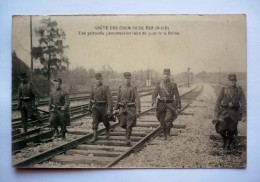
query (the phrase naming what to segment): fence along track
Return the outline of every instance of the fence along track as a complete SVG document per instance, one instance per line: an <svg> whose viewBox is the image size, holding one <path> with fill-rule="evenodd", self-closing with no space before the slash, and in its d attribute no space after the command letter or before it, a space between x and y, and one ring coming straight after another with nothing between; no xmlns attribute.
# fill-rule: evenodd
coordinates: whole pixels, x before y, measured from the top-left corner
<svg viewBox="0 0 260 182"><path fill-rule="evenodd" d="M31 157L20 162L14 164L14 167L30 167L34 165L48 160L56 162L61 162L62 164L83 163L85 164L90 163L94 163L102 167L111 167L126 156L132 152L137 151L149 140L157 136L160 130L159 123L155 117L154 113L154 119L146 120L142 117L154 111L154 107L145 111L141 113L142 118L139 118L137 126L133 130L131 138L131 146L125 146L124 143L125 137L124 139L125 132L118 127L118 122L110 126L112 130L110 139L105 139L104 134L105 130L104 128L98 131L99 136L99 140L92 144L86 142L94 135L91 133L72 141L60 146L54 148ZM196 91L198 95L198 89L197 87L182 95L183 96ZM186 127L181 125L175 125L174 128L181 128ZM58 155L63 153L66 153L66 155ZM185 106L183 110L186 108Z"/></svg>

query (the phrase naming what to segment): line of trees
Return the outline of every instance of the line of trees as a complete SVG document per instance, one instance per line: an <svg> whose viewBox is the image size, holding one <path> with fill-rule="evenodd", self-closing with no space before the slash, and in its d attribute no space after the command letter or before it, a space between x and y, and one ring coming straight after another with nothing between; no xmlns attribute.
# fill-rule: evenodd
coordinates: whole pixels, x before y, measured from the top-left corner
<svg viewBox="0 0 260 182"><path fill-rule="evenodd" d="M58 23L50 18L45 18L40 21L40 26L34 29L35 34L38 39L38 45L33 47L31 53L34 61L41 64L41 68L34 69L33 76L33 82L38 89L41 95L47 95L50 93L51 83L50 81L52 77L60 76L64 79L65 87L71 91L69 92L75 92L89 89L89 86L94 83L94 76L97 71L102 73L104 78L104 82L112 87L118 87L121 83L123 77L123 73L114 71L109 64L103 66L102 70L96 70L89 68L88 70L81 66L74 69L69 69L70 62L65 55L65 50L69 48L69 46L65 45L66 35L62 29L58 27ZM195 74L190 72L190 67L187 71L173 75L173 81L177 83L200 82L218 83L227 79L228 73L210 73L205 71ZM141 70L132 71L132 80L137 87L142 87L146 85L146 80L149 80L152 85L156 84L162 77L162 73L151 69ZM17 86L20 82L18 76L20 73L24 72L30 75L30 69L22 60L18 58L14 51L12 55L13 68L12 73L13 94L17 93ZM246 73L238 73L238 79L246 84Z"/></svg>

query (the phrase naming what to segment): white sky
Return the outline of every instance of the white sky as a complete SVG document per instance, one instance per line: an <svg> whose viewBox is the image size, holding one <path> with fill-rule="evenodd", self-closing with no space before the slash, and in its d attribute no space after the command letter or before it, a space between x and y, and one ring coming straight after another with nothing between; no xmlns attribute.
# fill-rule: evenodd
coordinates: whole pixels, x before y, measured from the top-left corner
<svg viewBox="0 0 260 182"><path fill-rule="evenodd" d="M58 26L64 30L66 34L66 44L70 46L65 53L68 57L70 61L70 68L74 68L81 65L87 69L92 68L96 70L101 69L104 65L109 64L114 70L122 72L127 71L133 71L141 68L146 70L147 66L160 72L165 68L169 68L176 73L186 71L188 67L191 67L191 71L196 73L201 71L218 72L220 67L223 72L246 72L246 15L206 15L202 16L196 15L167 15L145 16L125 16L53 16L52 19L58 21ZM84 32L100 32L94 28L99 25L110 26L167 26L173 32L179 32L179 35L158 36L138 36L134 35L126 36L97 36L79 35L79 31ZM13 18L13 49L21 59L30 65L30 47L29 16L17 16ZM39 26L39 21L44 16L33 16L33 27ZM33 36L33 46L38 46L37 37ZM147 33L155 31L147 30Z"/></svg>

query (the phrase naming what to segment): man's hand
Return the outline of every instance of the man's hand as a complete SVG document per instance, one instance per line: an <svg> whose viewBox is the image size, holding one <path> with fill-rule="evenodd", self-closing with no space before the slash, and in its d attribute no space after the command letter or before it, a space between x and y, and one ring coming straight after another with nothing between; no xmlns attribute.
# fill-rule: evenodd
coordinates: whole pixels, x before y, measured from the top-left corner
<svg viewBox="0 0 260 182"><path fill-rule="evenodd" d="M65 109L64 105L62 108L61 106L61 111L64 111Z"/></svg>
<svg viewBox="0 0 260 182"><path fill-rule="evenodd" d="M155 102L153 102L152 105L152 107L156 107Z"/></svg>
<svg viewBox="0 0 260 182"><path fill-rule="evenodd" d="M214 116L212 123L214 126L217 122L217 116Z"/></svg>
<svg viewBox="0 0 260 182"><path fill-rule="evenodd" d="M114 109L113 113L114 115L119 113L119 109Z"/></svg>

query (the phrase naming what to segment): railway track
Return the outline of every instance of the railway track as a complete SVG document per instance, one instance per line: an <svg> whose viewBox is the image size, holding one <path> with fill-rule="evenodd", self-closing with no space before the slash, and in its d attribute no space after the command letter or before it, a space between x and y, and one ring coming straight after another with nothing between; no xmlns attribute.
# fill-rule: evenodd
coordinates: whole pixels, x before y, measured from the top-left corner
<svg viewBox="0 0 260 182"><path fill-rule="evenodd" d="M12 149L13 153L19 152L20 149L22 149L27 146L28 143L38 143L45 142L45 139L50 137L54 135L52 130L48 130L49 126L48 119L49 119L49 115L45 113L44 114L41 118L41 121L40 121L36 119L29 119L27 123L29 128L27 132L23 133L21 133L20 128L22 127L21 120L20 118L13 119L12 122ZM71 121L72 121L85 116L90 113L86 112L86 110L88 108L88 104L84 104L82 105L74 106L70 108L70 113ZM143 97L151 94L151 91L146 89L142 89L140 93L140 97Z"/></svg>
<svg viewBox="0 0 260 182"><path fill-rule="evenodd" d="M144 147L147 142L155 137L159 135L160 129L159 123L155 116L155 108L150 108L142 112L137 122L137 127L134 128L131 138L131 146L124 146L125 136L125 131L118 127L118 123L111 124L111 137L107 140L104 135L105 129L103 128L98 131L99 135L99 139L94 143L88 142L91 137L92 139L93 133L83 132L68 132L73 134L78 133L77 138L66 142L59 145L54 145L54 147L46 151L41 152L21 161L15 162L13 163L14 167L31 167L37 164L42 163L46 161L54 163L59 163L59 165L74 165L74 167L111 167L125 157L131 153L139 150ZM182 103L184 107L181 111L180 115L184 114L190 114L183 112L192 102L199 94L203 88L201 87L196 87L185 92L181 94ZM178 124L174 124L174 129L184 129L186 125ZM147 104L152 104L147 102Z"/></svg>
<svg viewBox="0 0 260 182"><path fill-rule="evenodd" d="M90 96L90 92L82 92L80 93L70 94L70 100L71 102L74 101L88 100ZM49 104L49 97L41 97L40 99L39 106L45 106ZM151 87L145 87L141 89L139 89L140 94L141 93L150 92L155 88ZM12 110L16 110L14 109L16 108L18 104L18 100L17 98L13 98L15 99L12 99ZM113 90L111 91L112 97L116 97L117 91L118 90Z"/></svg>
<svg viewBox="0 0 260 182"><path fill-rule="evenodd" d="M79 114L83 112L88 108L88 104L81 104L83 105L79 105L70 107L70 114L71 116ZM17 134L17 131L14 131L15 128L21 128L22 126L21 122L21 118L14 118L13 120L12 118L12 123L13 133ZM141 97L152 94L151 93L151 90L143 90L139 92L140 96ZM28 119L28 125L31 126L37 125L37 123L39 123L37 119ZM42 122L46 121L47 117L48 119L48 114L44 113L42 115ZM83 96L81 100L85 100L85 96L84 98ZM115 99L115 94L113 98ZM45 112L47 112L46 110ZM40 111L41 113L41 110Z"/></svg>

